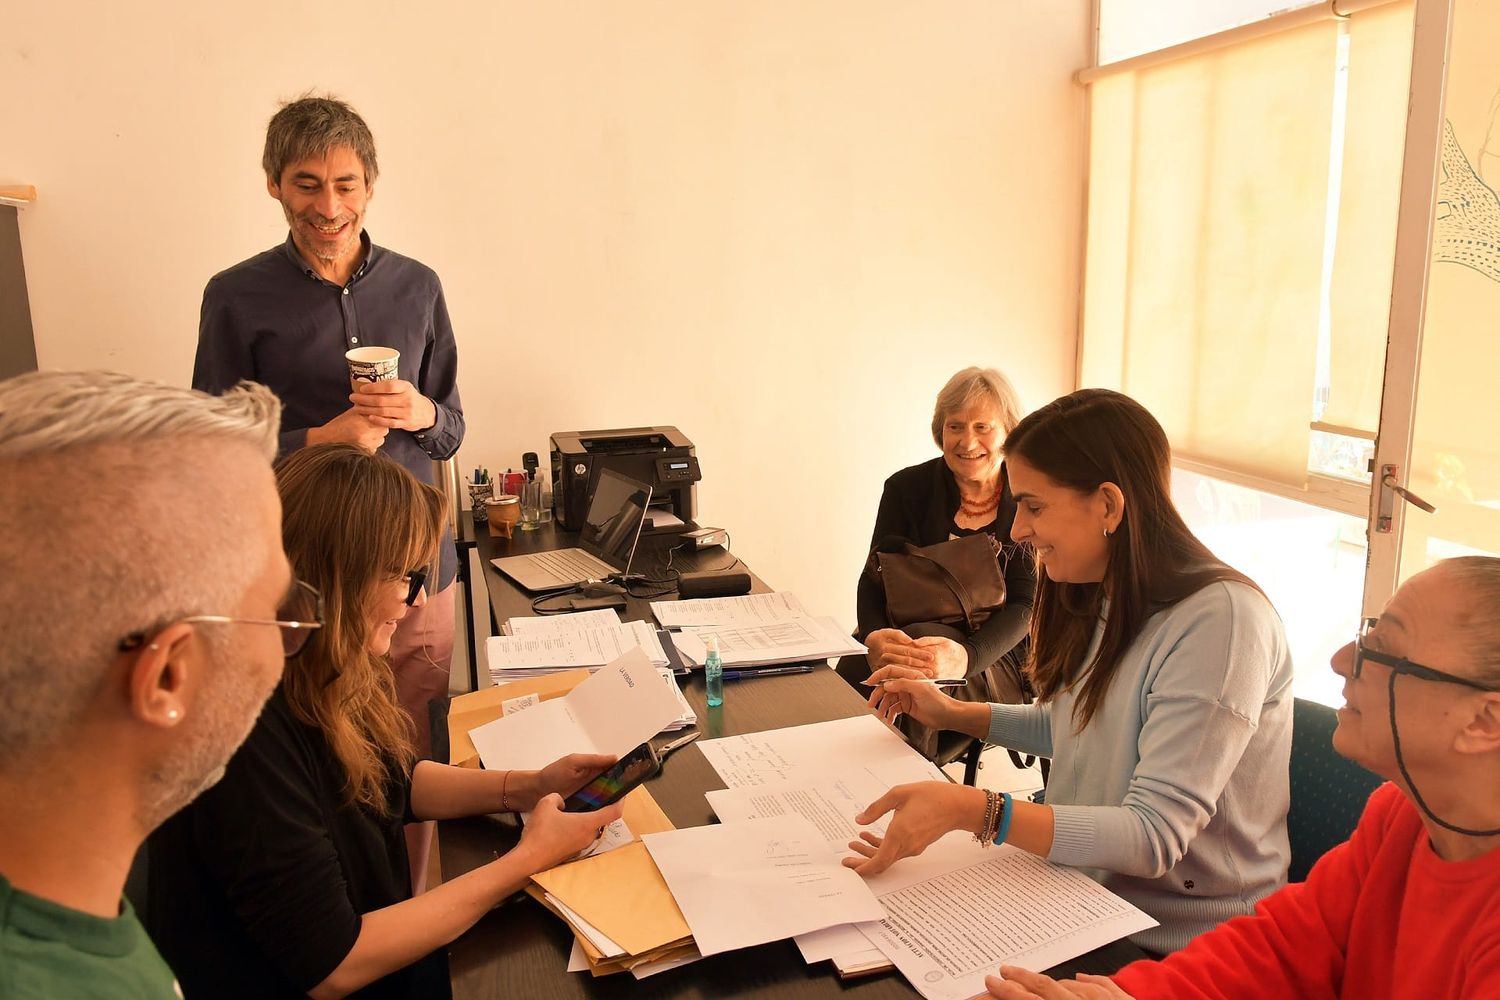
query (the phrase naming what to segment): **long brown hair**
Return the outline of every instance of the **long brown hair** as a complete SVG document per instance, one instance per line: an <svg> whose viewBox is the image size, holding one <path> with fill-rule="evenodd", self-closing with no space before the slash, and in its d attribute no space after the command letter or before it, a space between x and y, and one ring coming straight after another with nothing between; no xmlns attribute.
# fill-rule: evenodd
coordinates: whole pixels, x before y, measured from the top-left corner
<svg viewBox="0 0 1500 1000"><path fill-rule="evenodd" d="M1101 704L1123 656L1151 616L1216 581L1235 581L1260 590L1249 578L1221 562L1189 530L1171 500L1170 448L1164 430L1145 408L1128 396L1105 389L1082 389L1058 399L1025 417L1007 437L1002 448L1007 457L1016 456L1057 484L1087 494L1108 482L1117 485L1126 500L1119 528L1108 538L1108 560L1103 583L1056 583L1040 567L1032 620L1030 675L1040 699L1045 702L1080 684L1073 717L1078 730L1086 726ZM1106 599L1109 608L1097 654L1087 665L1084 661Z"/></svg>
<svg viewBox="0 0 1500 1000"><path fill-rule="evenodd" d="M445 516L440 494L392 460L345 443L306 447L284 458L275 469L283 511L283 543L296 575L319 589L324 598L325 626L315 632L300 655L287 663L282 686L292 712L303 721L322 730L347 777L347 800L383 814L389 807L385 789L393 765L409 771L415 760L412 723L398 703L389 661L368 651L373 624L370 614L378 589L412 570L434 562Z"/></svg>

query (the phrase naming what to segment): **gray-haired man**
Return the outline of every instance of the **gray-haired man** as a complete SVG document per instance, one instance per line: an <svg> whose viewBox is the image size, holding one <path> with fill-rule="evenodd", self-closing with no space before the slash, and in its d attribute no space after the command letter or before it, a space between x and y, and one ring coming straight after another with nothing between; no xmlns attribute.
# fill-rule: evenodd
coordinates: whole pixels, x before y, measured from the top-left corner
<svg viewBox="0 0 1500 1000"><path fill-rule="evenodd" d="M317 600L293 584L280 539L280 507L270 468L279 405L264 387L245 385L218 397L110 373L37 373L0 382L0 684L9 705L0 716L0 995L8 998L177 997L174 980L121 894L132 859L146 834L218 779L280 678L286 650L308 631L284 627L289 620L315 624ZM83 480L87 495L62 494Z"/></svg>

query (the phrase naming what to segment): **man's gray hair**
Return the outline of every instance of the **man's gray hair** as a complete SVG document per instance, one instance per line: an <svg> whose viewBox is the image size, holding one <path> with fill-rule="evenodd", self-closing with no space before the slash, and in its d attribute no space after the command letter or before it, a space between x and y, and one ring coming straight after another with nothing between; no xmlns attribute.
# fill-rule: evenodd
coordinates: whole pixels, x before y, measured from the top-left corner
<svg viewBox="0 0 1500 1000"><path fill-rule="evenodd" d="M35 372L0 382L0 460L19 461L89 446L142 444L163 438L198 437L239 438L263 451L270 462L276 452L280 402L270 390L256 383L242 382L218 398L199 391L143 380L126 374L102 371Z"/></svg>
<svg viewBox="0 0 1500 1000"><path fill-rule="evenodd" d="M949 379L937 396L931 427L934 441L941 449L943 441L943 427L948 417L979 401L987 401L995 406L1002 436L1007 435L1020 421L1022 414L1019 398L1010 381L995 368L968 367L958 372Z"/></svg>
<svg viewBox="0 0 1500 1000"><path fill-rule="evenodd" d="M1457 609L1455 625L1462 641L1473 654L1475 662L1474 677L1489 684L1500 684L1500 616L1495 612L1500 606L1500 558L1488 556L1463 556L1444 560L1436 564L1471 599L1465 608Z"/></svg>
<svg viewBox="0 0 1500 1000"><path fill-rule="evenodd" d="M276 444L281 404L266 387L244 382L220 397L109 372L40 372L0 381L0 689L10 693L11 709L0 714L0 769L27 767L27 755L66 739L70 725L95 698L124 637L196 613L228 613L275 553L259 551L264 524L223 480L247 463L264 464L267 479Z"/></svg>
<svg viewBox="0 0 1500 1000"><path fill-rule="evenodd" d="M363 165L366 185L373 184L378 174L375 144L371 131L361 116L346 102L331 95L317 96L309 92L294 100L284 103L268 124L263 157L263 167L269 180L279 185L288 166L310 158L320 157L337 148L346 147L353 149Z"/></svg>

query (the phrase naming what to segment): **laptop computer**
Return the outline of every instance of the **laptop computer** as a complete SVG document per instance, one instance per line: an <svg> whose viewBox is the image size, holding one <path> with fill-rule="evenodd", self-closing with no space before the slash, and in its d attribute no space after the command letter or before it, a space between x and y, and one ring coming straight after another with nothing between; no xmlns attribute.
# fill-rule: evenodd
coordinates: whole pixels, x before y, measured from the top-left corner
<svg viewBox="0 0 1500 1000"><path fill-rule="evenodd" d="M592 580L601 580L628 573L651 499L652 488L611 470L601 469L593 490L581 534L581 547L492 559L493 565L527 591L534 592L566 588Z"/></svg>

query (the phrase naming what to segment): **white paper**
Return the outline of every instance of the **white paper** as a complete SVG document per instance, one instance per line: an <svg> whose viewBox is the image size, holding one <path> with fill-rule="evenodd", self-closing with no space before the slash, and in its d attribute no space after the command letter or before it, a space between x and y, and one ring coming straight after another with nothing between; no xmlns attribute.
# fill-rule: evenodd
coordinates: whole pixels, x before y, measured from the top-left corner
<svg viewBox="0 0 1500 1000"><path fill-rule="evenodd" d="M596 856L629 844L636 839L623 818L614 821L604 827L602 835L577 855L577 859L581 859Z"/></svg>
<svg viewBox="0 0 1500 1000"><path fill-rule="evenodd" d="M615 958L625 954L624 949L569 908L551 893L545 893L545 897L562 915L573 928L584 935L605 958Z"/></svg>
<svg viewBox="0 0 1500 1000"><path fill-rule="evenodd" d="M866 714L849 718L698 742L703 753L728 788L743 788L790 782L812 783L823 779L850 778L863 771L888 786L927 779L944 780L941 770L918 754L873 715Z"/></svg>
<svg viewBox="0 0 1500 1000"><path fill-rule="evenodd" d="M725 667L767 665L825 659L866 652L866 647L855 640L830 617L790 619L758 625L687 626L674 635L673 642L683 657L697 664L705 662L707 638L711 636L717 638L722 662Z"/></svg>
<svg viewBox="0 0 1500 1000"><path fill-rule="evenodd" d="M575 936L572 942L567 968L568 972L581 972L588 971L590 967L586 953Z"/></svg>
<svg viewBox="0 0 1500 1000"><path fill-rule="evenodd" d="M663 959L653 962L638 964L629 970L636 980L644 979L662 972L699 961L703 957L698 954L689 954L676 958Z"/></svg>
<svg viewBox="0 0 1500 1000"><path fill-rule="evenodd" d="M830 960L840 956L850 956L871 950L869 939L853 924L846 924L798 935L793 939L807 964ZM876 950L875 955L882 955Z"/></svg>
<svg viewBox="0 0 1500 1000"><path fill-rule="evenodd" d="M1076 870L1056 866L1017 848L1004 846L986 851L988 857L940 875L912 881L908 870L903 887L879 893L889 915L884 920L858 925L862 933L901 970L911 984L928 1000L963 1000L985 992L984 978L1005 963L1041 970L1076 957L1119 938L1156 925L1155 920ZM893 875L905 860L883 874Z"/></svg>
<svg viewBox="0 0 1500 1000"><path fill-rule="evenodd" d="M840 859L811 824L797 815L647 834L642 838L690 927L700 953L706 956L777 940L839 924L881 919L884 913L871 890L857 874L840 864Z"/></svg>
<svg viewBox="0 0 1500 1000"><path fill-rule="evenodd" d="M502 715L509 715L514 714L541 703L540 696L536 693L531 693L514 698L502 701L501 705Z"/></svg>
<svg viewBox="0 0 1500 1000"><path fill-rule="evenodd" d="M504 716L471 730L469 734L487 770L538 769L569 753L594 753L621 756L648 740L680 715L679 697L662 682L657 668L652 665L644 652L636 648L600 669L564 697L551 699L515 715Z"/></svg>
<svg viewBox="0 0 1500 1000"><path fill-rule="evenodd" d="M675 674L670 667L659 667L658 671L663 681L676 697L680 712L677 718L667 725L662 731L675 731L690 727L698 723L695 711L682 693Z"/></svg>
<svg viewBox="0 0 1500 1000"><path fill-rule="evenodd" d="M808 614L798 598L789 591L739 596L651 602L652 611L662 628L679 628L684 626L725 625L751 626L806 617Z"/></svg>
<svg viewBox="0 0 1500 1000"><path fill-rule="evenodd" d="M668 659L654 628L648 622L635 621L627 623L590 627L582 629L532 635L492 636L486 640L486 650L491 674L498 682L555 670L602 666L638 646L645 650L653 663L666 666Z"/></svg>
<svg viewBox="0 0 1500 1000"><path fill-rule="evenodd" d="M866 827L859 826L853 818L891 787L865 770L837 778L827 778L807 784L790 783L708 791L705 797L722 823L797 814L810 822L830 847L845 854L848 843L858 837L862 829L884 836L885 821Z"/></svg>
<svg viewBox="0 0 1500 1000"><path fill-rule="evenodd" d="M504 624L504 634L511 636L553 635L621 624L621 620L615 609L606 608L555 615L516 617L508 619Z"/></svg>

